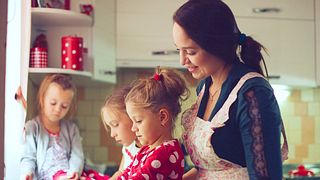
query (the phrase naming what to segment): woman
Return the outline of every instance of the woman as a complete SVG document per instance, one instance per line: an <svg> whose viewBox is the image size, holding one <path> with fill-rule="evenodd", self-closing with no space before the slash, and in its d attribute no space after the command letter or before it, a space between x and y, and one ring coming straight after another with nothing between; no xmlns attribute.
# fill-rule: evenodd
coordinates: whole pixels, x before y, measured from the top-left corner
<svg viewBox="0 0 320 180"><path fill-rule="evenodd" d="M173 35L174 41L180 53L180 63L187 68L194 78L201 80L197 89L198 101L183 115L182 122L185 129L183 136L184 143L192 160L196 167L185 174L183 179L226 179L230 180L251 179L282 179L282 164L280 142L282 125L282 121L279 108L271 86L265 78L264 73L260 65L264 61L260 50L265 48L251 37L244 34L238 28L233 14L228 6L220 0L189 0L176 11L174 15ZM284 152L287 152L287 146L285 142Z"/></svg>

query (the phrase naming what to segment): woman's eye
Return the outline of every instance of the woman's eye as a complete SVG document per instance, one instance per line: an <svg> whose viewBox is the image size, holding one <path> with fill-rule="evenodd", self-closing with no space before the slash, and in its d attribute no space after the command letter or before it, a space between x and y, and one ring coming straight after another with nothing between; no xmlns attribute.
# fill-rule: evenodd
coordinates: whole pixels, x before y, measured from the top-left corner
<svg viewBox="0 0 320 180"><path fill-rule="evenodd" d="M195 51L191 50L186 50L186 54L189 55L195 55L197 53Z"/></svg>
<svg viewBox="0 0 320 180"><path fill-rule="evenodd" d="M56 102L51 102L50 104L54 106L55 104L56 106Z"/></svg>

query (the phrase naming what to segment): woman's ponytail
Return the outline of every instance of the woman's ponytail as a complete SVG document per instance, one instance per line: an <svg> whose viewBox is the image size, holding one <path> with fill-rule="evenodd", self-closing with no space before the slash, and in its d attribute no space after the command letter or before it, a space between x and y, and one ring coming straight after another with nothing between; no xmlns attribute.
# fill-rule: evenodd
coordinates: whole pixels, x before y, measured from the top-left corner
<svg viewBox="0 0 320 180"><path fill-rule="evenodd" d="M268 75L268 74L264 59L262 54L262 50L266 52L267 52L265 47L255 40L250 36L247 36L243 34L240 34L239 41L240 49L240 57L243 62L252 68L257 72L263 75L269 76ZM265 68L265 70L266 74L265 75L262 69L261 62L262 62Z"/></svg>

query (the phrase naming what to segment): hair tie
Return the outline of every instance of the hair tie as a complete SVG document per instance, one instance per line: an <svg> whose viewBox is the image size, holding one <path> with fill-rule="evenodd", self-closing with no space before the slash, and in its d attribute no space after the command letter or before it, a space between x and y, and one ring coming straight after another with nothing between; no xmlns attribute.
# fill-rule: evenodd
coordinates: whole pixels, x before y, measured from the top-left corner
<svg viewBox="0 0 320 180"><path fill-rule="evenodd" d="M245 41L247 36L245 35L247 34L241 33L239 37L239 45L242 45Z"/></svg>
<svg viewBox="0 0 320 180"><path fill-rule="evenodd" d="M153 77L154 80L159 81L161 80L162 76L161 74L155 73Z"/></svg>
<svg viewBox="0 0 320 180"><path fill-rule="evenodd" d="M155 81L160 81L162 77L162 75L160 73L160 66L157 66L155 70L155 75L154 73L153 79L157 80Z"/></svg>

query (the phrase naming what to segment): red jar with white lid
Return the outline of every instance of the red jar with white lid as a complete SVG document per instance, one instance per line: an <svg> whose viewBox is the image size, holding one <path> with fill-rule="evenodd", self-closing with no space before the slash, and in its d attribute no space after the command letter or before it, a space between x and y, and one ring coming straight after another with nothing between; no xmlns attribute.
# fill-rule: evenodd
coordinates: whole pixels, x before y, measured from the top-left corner
<svg viewBox="0 0 320 180"><path fill-rule="evenodd" d="M63 36L61 40L61 68L66 69L79 70L83 70L83 59L82 55L83 47L83 41L82 37L72 36Z"/></svg>

